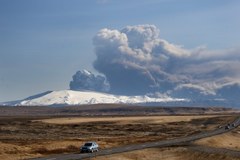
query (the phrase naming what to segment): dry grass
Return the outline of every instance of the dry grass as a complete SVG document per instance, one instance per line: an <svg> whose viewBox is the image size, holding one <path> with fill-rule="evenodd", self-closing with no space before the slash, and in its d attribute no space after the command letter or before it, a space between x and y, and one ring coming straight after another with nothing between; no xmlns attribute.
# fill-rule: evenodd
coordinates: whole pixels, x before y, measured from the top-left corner
<svg viewBox="0 0 240 160"><path fill-rule="evenodd" d="M59 118L55 118L39 120L34 120L36 121L45 122L43 123L62 124L75 124L91 122L116 122L124 124L131 123L141 123L145 122L152 123L163 123L176 122L183 121L188 122L194 119L217 117L220 115L195 115L193 116L144 116L146 117L142 116L122 117L92 117L94 118L88 117L77 117Z"/></svg>
<svg viewBox="0 0 240 160"><path fill-rule="evenodd" d="M239 160L239 158L229 156L220 154L208 154L197 152L193 152L187 149L188 148L179 147L177 148L157 148L147 149L129 152L118 154L93 158L92 160Z"/></svg>
<svg viewBox="0 0 240 160"><path fill-rule="evenodd" d="M238 127L238 128L230 132L220 135L219 135L212 137L202 139L195 142L196 144L201 145L205 145L218 148L225 148L229 149L236 150L240 151L240 127Z"/></svg>
<svg viewBox="0 0 240 160"><path fill-rule="evenodd" d="M182 116L165 116L154 119L151 117L133 117L129 119L126 117L118 117L117 121L108 121L112 118L103 117L104 121L91 121L66 124L45 123L41 121L34 121L34 119L41 119L39 118L21 118L17 117L13 118L0 118L0 159L7 160L17 160L26 158L44 156L61 153L71 153L78 152L78 148L86 141L97 141L102 148L107 148L129 144L133 144L146 142L163 140L190 135L215 128L220 124L224 124L236 118L232 116L207 117L203 116L192 116L192 120L189 115L185 118ZM73 117L65 118L66 119L70 119ZM46 119L52 118L50 117ZM97 118L95 117L91 119Z"/></svg>
<svg viewBox="0 0 240 160"><path fill-rule="evenodd" d="M55 141L48 141L50 142L36 143L23 145L15 144L4 143L0 142L0 159L3 160L16 160L29 158L42 156L43 155L58 154L67 153L71 153L78 152L79 147L82 143L81 142L67 141L61 142Z"/></svg>
<svg viewBox="0 0 240 160"><path fill-rule="evenodd" d="M187 149L181 148L169 148L165 149L153 148L152 149L148 149L140 150L129 152L118 154L111 155L107 156L103 156L94 158L94 160L160 160L158 159L165 160L179 160L178 152L182 152L186 150Z"/></svg>

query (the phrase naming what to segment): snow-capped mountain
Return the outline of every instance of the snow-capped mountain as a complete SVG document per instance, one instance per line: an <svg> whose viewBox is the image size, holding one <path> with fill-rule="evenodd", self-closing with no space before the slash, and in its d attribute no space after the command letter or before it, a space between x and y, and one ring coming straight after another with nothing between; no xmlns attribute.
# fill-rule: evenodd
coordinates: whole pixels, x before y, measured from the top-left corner
<svg viewBox="0 0 240 160"><path fill-rule="evenodd" d="M144 96L121 96L104 93L89 91L78 91L66 90L63 90L59 91L50 91L46 92L33 96L31 96L25 99L17 101L7 102L3 104L5 105L9 105L14 106L18 105L31 106L45 106L49 105L58 106L77 105L90 104L98 104L102 103L115 104L131 104L152 103L161 103L176 102L180 102L186 101L188 100L184 99L173 98L165 96L158 98L160 97Z"/></svg>

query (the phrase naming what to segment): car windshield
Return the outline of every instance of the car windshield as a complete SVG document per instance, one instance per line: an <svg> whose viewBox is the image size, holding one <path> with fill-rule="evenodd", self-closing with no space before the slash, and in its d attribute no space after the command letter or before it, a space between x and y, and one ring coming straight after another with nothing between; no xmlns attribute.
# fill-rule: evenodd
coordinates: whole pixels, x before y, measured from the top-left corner
<svg viewBox="0 0 240 160"><path fill-rule="evenodd" d="M92 146L92 143L85 143L84 147L85 146Z"/></svg>

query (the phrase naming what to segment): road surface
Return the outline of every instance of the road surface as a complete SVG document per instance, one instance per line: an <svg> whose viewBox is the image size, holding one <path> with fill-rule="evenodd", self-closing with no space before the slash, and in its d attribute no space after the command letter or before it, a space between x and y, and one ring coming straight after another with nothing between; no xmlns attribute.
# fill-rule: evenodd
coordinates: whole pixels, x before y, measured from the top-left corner
<svg viewBox="0 0 240 160"><path fill-rule="evenodd" d="M93 157L100 156L108 155L118 153L127 152L135 150L139 150L148 148L161 147L167 147L184 144L185 143L212 136L228 132L232 130L240 125L240 117L238 117L235 121L230 124L234 123L235 124L234 128L231 124L231 127L229 129L225 129L225 126L222 127L215 130L197 134L185 137L175 139L160 141L155 142L151 142L140 144L129 145L113 148L101 150L98 152L93 153L77 154L69 154L55 155L47 157L38 158L30 159L33 160L79 160Z"/></svg>

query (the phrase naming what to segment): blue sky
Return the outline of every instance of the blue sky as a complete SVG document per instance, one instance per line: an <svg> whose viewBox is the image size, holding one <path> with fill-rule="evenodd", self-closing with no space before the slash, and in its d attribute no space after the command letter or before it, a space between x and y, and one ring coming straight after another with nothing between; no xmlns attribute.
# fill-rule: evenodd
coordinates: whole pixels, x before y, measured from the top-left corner
<svg viewBox="0 0 240 160"><path fill-rule="evenodd" d="M24 98L30 95L48 90L55 90L68 89L70 80L72 76L77 70L86 69L96 72L91 65L96 58L92 39L100 29L104 28L117 29L121 29L128 25L149 24L153 24L160 29L160 37L172 43L182 45L188 49L195 48L199 46L206 46L210 49L219 50L217 49L239 48L240 42L240 22L239 18L240 12L240 1L236 0L140 0L47 0L0 0L0 101L14 100Z"/></svg>

